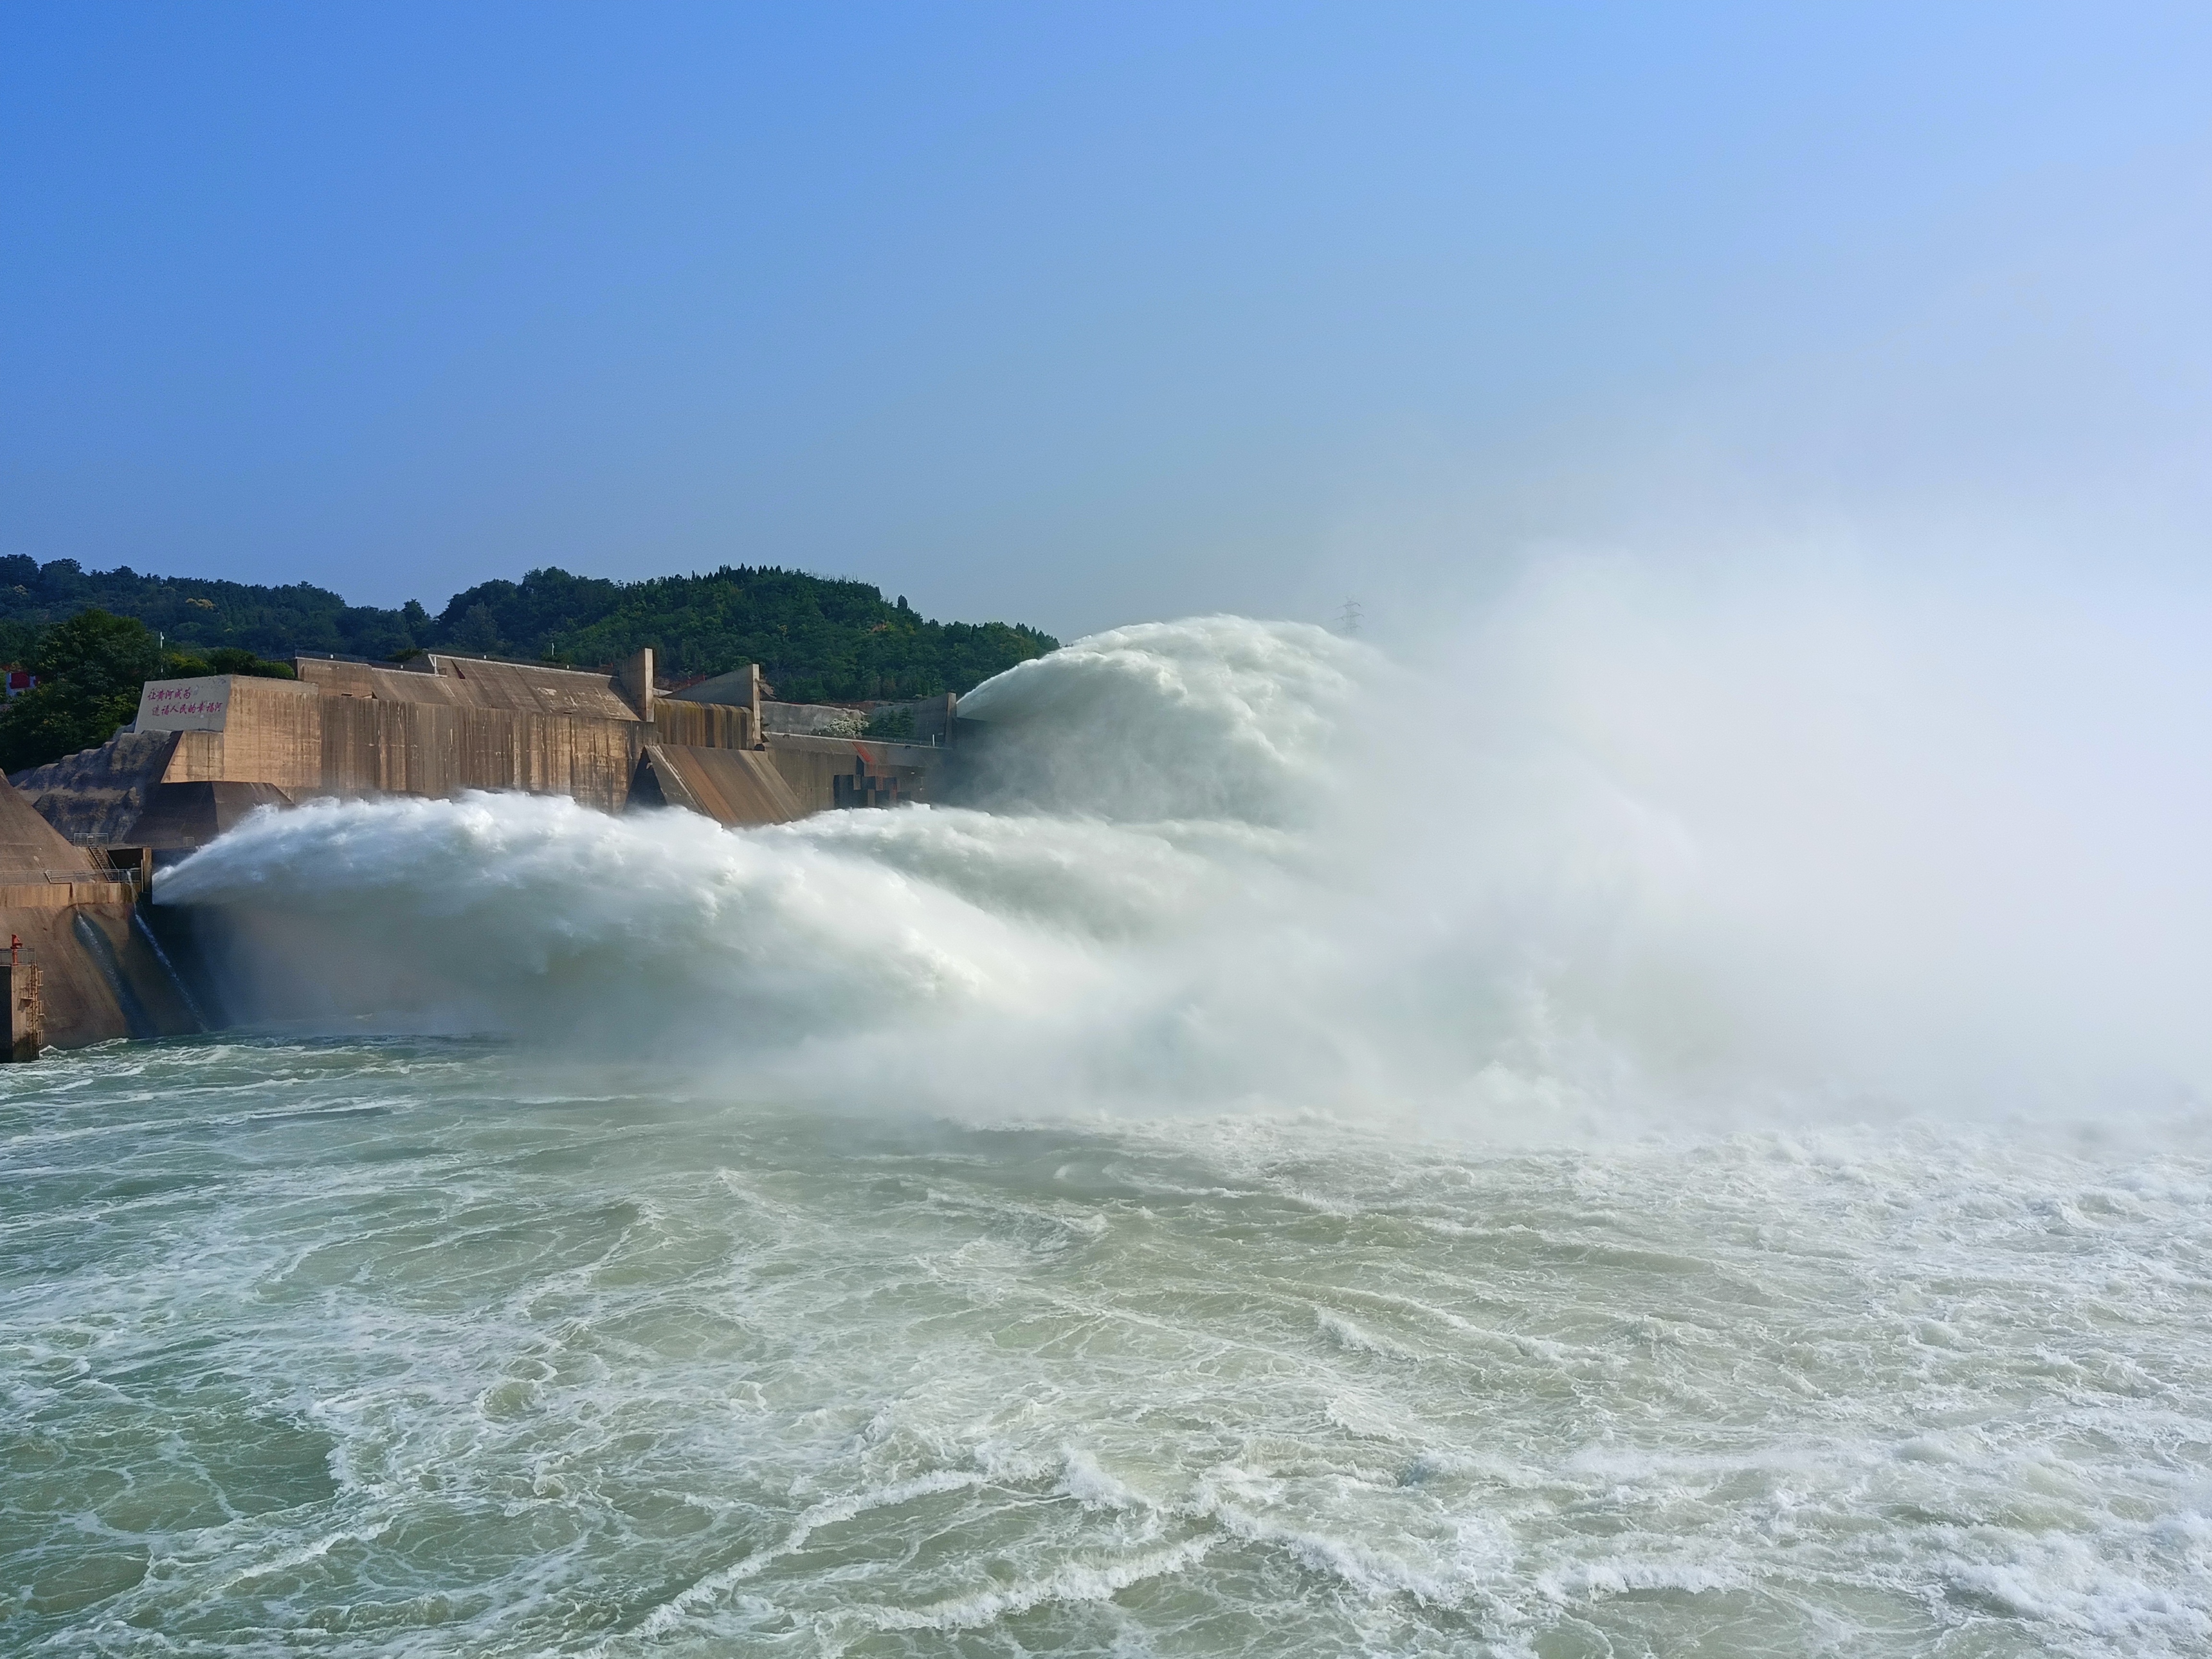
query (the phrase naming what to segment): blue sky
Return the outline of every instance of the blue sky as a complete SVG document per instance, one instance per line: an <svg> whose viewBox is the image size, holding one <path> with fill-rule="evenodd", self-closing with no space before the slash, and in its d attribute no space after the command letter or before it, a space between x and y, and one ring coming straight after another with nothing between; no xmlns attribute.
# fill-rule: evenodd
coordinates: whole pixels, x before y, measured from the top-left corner
<svg viewBox="0 0 2212 1659"><path fill-rule="evenodd" d="M1935 532L2065 560L2191 561L2204 543L2212 259L2212 12L2132 6L1301 6L40 5L21 0L0 15L0 551L261 581L313 580L362 602L424 601L543 562L621 578L761 561L873 580L932 614L1025 619L1060 633L1212 608L1325 618L1348 592L1387 612L1545 542L1775 536L1811 521L1922 546Z"/></svg>

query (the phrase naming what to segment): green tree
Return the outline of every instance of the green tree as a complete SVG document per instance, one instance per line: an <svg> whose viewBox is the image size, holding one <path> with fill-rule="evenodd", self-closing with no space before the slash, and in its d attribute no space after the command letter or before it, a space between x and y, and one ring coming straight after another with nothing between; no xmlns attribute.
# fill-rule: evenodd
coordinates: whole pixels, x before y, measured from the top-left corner
<svg viewBox="0 0 2212 1659"><path fill-rule="evenodd" d="M27 666L47 630L47 625L40 622L0 618L0 662L9 667Z"/></svg>
<svg viewBox="0 0 2212 1659"><path fill-rule="evenodd" d="M162 673L163 656L155 633L137 620L89 608L52 627L40 641L29 665L40 682L34 689L12 700L0 714L0 769L12 774L103 743L137 714L143 683Z"/></svg>

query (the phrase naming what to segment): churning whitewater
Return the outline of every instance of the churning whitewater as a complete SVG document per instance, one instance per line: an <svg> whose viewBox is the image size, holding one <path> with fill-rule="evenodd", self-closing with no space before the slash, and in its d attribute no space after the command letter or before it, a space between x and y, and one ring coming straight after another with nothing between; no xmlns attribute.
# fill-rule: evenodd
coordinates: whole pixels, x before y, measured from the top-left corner
<svg viewBox="0 0 2212 1659"><path fill-rule="evenodd" d="M1683 617L1585 570L1538 583L1455 643L1450 675L1417 671L1315 629L1219 617L1115 630L1012 671L962 701L994 738L969 800L732 832L674 811L612 818L538 798L330 805L257 817L163 876L161 902L222 908L239 944L227 984L252 1035L99 1048L0 1073L0 1371L9 1499L0 1531L0 1648L47 1654L2184 1655L2212 1645L2212 1172L2204 1133L2205 886L2183 855L2203 803L2158 784L2166 839L2140 836L2144 787L2093 723L2021 718L2125 678L1949 629L1869 642L1847 607L1709 607L1686 656Z"/></svg>

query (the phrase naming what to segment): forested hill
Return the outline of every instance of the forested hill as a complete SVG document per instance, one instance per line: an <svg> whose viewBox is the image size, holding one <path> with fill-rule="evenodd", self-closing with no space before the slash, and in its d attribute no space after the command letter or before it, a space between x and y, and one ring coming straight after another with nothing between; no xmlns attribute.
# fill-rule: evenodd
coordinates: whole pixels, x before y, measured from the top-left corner
<svg viewBox="0 0 2212 1659"><path fill-rule="evenodd" d="M590 665L609 663L645 645L656 647L663 672L681 677L719 673L757 660L779 696L790 700L865 700L966 690L1001 670L1056 647L1057 640L1024 625L929 622L867 583L827 579L772 567L726 567L708 574L625 583L574 576L551 568L528 572L520 582L489 581L455 595L434 617L414 601L398 610L347 605L338 594L304 583L276 587L138 574L128 567L89 573L66 558L46 564L21 555L0 559L0 656L27 660L45 628L91 607L139 619L164 635L169 649L199 653L234 647L271 659L321 653L391 660L422 649Z"/></svg>

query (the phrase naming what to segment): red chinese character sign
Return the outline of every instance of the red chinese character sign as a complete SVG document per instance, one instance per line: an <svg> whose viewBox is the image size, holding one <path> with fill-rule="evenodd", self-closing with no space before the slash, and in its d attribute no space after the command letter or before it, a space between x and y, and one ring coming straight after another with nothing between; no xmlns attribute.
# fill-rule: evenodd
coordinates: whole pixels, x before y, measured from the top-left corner
<svg viewBox="0 0 2212 1659"><path fill-rule="evenodd" d="M193 679L148 682L143 688L136 726L138 731L222 731L224 727L231 687L230 676L221 676Z"/></svg>

